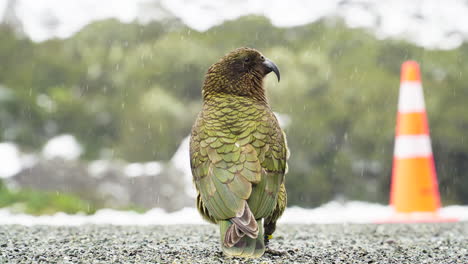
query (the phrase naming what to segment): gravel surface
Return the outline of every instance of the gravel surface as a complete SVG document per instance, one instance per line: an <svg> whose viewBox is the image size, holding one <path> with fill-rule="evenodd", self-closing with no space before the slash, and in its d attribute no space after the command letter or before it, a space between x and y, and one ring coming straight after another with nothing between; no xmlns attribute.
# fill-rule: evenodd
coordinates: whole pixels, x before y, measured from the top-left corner
<svg viewBox="0 0 468 264"><path fill-rule="evenodd" d="M259 259L246 261L241 259L226 258L221 254L218 243L218 229L212 225L152 226L105 226L93 225L70 227L36 226L31 227L19 226L0 226L0 263L154 263L291 263L438 263L468 263L468 222L460 223L428 224L415 224L409 225L399 224L375 225L371 224L317 225L280 225L271 244L271 248L285 251L285 255L279 256L268 254Z"/></svg>

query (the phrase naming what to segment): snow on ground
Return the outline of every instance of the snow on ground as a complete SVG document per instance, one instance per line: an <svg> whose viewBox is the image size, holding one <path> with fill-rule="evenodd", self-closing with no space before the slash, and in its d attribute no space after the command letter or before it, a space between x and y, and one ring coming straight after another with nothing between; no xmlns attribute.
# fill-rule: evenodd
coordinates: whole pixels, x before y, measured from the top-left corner
<svg viewBox="0 0 468 264"><path fill-rule="evenodd" d="M2 165L0 167L0 178L5 178L10 177L14 175L20 171L22 167L21 162L20 154L16 146L12 143L6 142L2 142L4 143L0 143L0 160Z"/></svg>
<svg viewBox="0 0 468 264"><path fill-rule="evenodd" d="M192 182L192 177L190 165L189 150L190 136L187 136L180 144L177 150L173 156L170 162L175 167L183 173L183 178L185 182L185 193L191 197L195 198L196 194L195 189Z"/></svg>
<svg viewBox="0 0 468 264"><path fill-rule="evenodd" d="M415 43L426 47L448 49L459 46L463 41L468 39L468 2L461 0L421 0L417 1L397 0L380 1L376 0L350 0L346 1L338 0L318 1L296 0L287 1L275 0L244 0L240 1L222 0L217 1L201 0L135 0L103 0L99 1L91 0L70 1L56 0L20 0L17 9L17 14L24 25L24 30L33 40L40 41L53 37L69 37L92 21L108 18L116 18L124 22L129 22L136 19L142 20L146 17L165 17L166 13L171 14L180 19L189 26L197 30L204 31L227 20L235 19L241 16L251 14L263 15L269 18L274 25L284 27L302 25L316 21L324 17L339 16L343 18L350 27L372 28L380 38L392 37L405 38ZM0 16L6 6L0 0Z"/></svg>
<svg viewBox="0 0 468 264"><path fill-rule="evenodd" d="M82 214L72 215L61 213L49 216L34 216L23 214L14 214L8 209L0 209L0 224L41 225L61 225L70 226L86 224L140 225L162 225L185 224L205 224L195 208L185 208L176 212L168 213L161 209L156 208L141 214L129 211L118 211L110 209L103 209L98 211L93 215L86 216ZM375 223L389 218L392 214L392 209L388 206L363 202L354 201L345 203L331 202L314 209L307 209L296 207L288 208L279 222L281 224L320 224L343 223ZM468 206L448 206L440 210L440 216L448 218L456 218L462 221L468 221Z"/></svg>
<svg viewBox="0 0 468 264"><path fill-rule="evenodd" d="M66 160L74 160L80 157L83 151L81 146L75 138L74 136L66 134L60 135L50 139L44 146L42 152L43 156L48 159L58 158L56 157L62 158Z"/></svg>
<svg viewBox="0 0 468 264"><path fill-rule="evenodd" d="M35 153L22 153L14 143L8 142L0 142L0 160L3 164L0 167L0 178L5 178L13 176L21 171L34 165L39 159L39 155ZM66 160L75 160L79 158L83 152L83 148L73 135L63 134L52 138L47 141L42 149L41 155L46 159L60 158ZM147 175L157 175L161 173L163 167L161 162L131 163L127 164L123 161L113 161L124 165L123 172L129 177L135 177ZM96 160L91 162L88 167L88 171L92 176L99 177L107 170L108 170L115 164L110 160ZM190 173L190 167L188 159L188 141L181 146L187 149L184 153L177 152L180 157L176 160L180 161L183 155L187 155L186 168L183 169L184 173Z"/></svg>
<svg viewBox="0 0 468 264"><path fill-rule="evenodd" d="M147 175L157 175L162 171L162 167L161 163L157 162L147 162L145 163L131 163L125 166L124 171L125 174L129 177L137 177Z"/></svg>
<svg viewBox="0 0 468 264"><path fill-rule="evenodd" d="M8 142L0 142L0 160L1 164L0 169L0 178L6 178L11 177L18 173L24 169L29 168L35 164L38 159L36 154L28 154L22 153L14 143Z"/></svg>

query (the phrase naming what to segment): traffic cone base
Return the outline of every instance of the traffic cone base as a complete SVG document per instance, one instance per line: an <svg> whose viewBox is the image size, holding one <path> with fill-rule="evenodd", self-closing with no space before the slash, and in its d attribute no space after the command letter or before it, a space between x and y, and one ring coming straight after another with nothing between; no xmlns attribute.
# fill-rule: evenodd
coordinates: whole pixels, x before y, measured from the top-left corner
<svg viewBox="0 0 468 264"><path fill-rule="evenodd" d="M398 175L395 179L393 193L391 194L393 198L392 203L396 211L401 213L422 212L434 212L438 209L440 204L437 184L434 181L432 168L433 166L431 158L414 158L394 159L394 173Z"/></svg>

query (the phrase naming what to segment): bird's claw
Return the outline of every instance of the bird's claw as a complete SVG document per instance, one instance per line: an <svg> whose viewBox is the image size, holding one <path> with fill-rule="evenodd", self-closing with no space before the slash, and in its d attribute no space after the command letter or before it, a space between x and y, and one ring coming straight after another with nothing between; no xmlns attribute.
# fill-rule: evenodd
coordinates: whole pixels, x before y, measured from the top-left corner
<svg viewBox="0 0 468 264"><path fill-rule="evenodd" d="M288 251L283 251L271 249L272 248L267 247L265 251L265 253L267 253L274 256L282 256L289 255Z"/></svg>
<svg viewBox="0 0 468 264"><path fill-rule="evenodd" d="M269 244L270 240L274 237L271 235L265 235L264 237L264 241L266 249L265 248L265 253L267 253L274 256L280 256L289 255L289 253L294 253L289 250L290 251L283 251L271 249L269 246Z"/></svg>

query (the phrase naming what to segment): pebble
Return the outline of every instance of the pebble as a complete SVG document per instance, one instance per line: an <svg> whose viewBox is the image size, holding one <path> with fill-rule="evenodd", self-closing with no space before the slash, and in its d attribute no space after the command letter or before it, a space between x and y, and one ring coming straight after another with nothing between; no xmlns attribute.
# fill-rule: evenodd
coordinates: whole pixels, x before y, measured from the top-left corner
<svg viewBox="0 0 468 264"><path fill-rule="evenodd" d="M102 225L88 225L71 227L0 225L0 263L91 263L95 264L106 263L161 263L180 264L201 263L205 264L216 263L232 264L237 263L269 264L274 263L333 263L337 264L360 263L390 263L406 264L423 263L446 264L468 264L468 222L454 223L422 224L387 224L383 225L369 224L291 225L280 225L270 244L272 249L284 251L282 256L266 254L258 259L248 260L224 257L219 248L219 230L213 225L124 226Z"/></svg>

